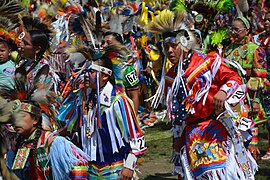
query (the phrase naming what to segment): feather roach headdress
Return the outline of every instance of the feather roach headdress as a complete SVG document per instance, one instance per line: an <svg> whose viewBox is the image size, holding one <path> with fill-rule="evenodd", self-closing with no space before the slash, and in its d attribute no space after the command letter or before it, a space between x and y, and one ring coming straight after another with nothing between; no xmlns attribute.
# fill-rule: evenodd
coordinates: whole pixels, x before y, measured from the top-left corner
<svg viewBox="0 0 270 180"><path fill-rule="evenodd" d="M10 48L15 49L17 43L18 37L16 33L12 30L16 27L19 26L19 22L20 22L19 18L19 14L24 10L16 0L2 0L0 3L0 40L3 41L7 42L10 47Z"/></svg>
<svg viewBox="0 0 270 180"><path fill-rule="evenodd" d="M181 11L173 12L169 10L162 10L159 15L156 16L153 22L149 24L148 29L149 31L157 34L161 34L163 39L164 43L169 40L170 41L173 39L178 42L180 42L181 47L184 51L188 51L195 48L198 48L196 42L194 34L190 31L185 22L187 15L186 11Z"/></svg>
<svg viewBox="0 0 270 180"><path fill-rule="evenodd" d="M33 83L28 83L25 69L21 67L16 70L14 81L8 86L5 84L0 84L0 96L14 103L12 111L13 118L15 118L15 123L21 122L20 119L21 118L19 111L25 111L38 116L42 116L42 128L48 130L52 130L56 129L56 124L57 120L56 115L56 111L54 107L57 98L56 94L49 89L49 87L44 86L45 82L44 83L45 79L48 74L49 70L49 66L45 65L38 71L34 79ZM6 111L1 111L1 117L3 117L4 112Z"/></svg>
<svg viewBox="0 0 270 180"><path fill-rule="evenodd" d="M25 16L21 18L22 22L22 26L24 30L24 31L28 31L28 32L32 30L39 30L41 31L49 37L52 32L49 27L51 26L45 22L42 22L41 19L37 18L34 18L30 16Z"/></svg>
<svg viewBox="0 0 270 180"><path fill-rule="evenodd" d="M160 14L156 16L153 22L149 24L148 30L157 34L163 35L162 36L163 40L163 44L165 44L169 42L179 43L180 47L181 45L181 50L187 52L191 50L195 50L199 49L199 46L196 40L194 33L190 31L186 24L187 13L184 11L180 11L174 12L167 10L163 10ZM163 52L165 58L164 59L160 84L154 96L148 99L149 100L153 99L151 105L153 108L157 108L158 104L162 102L164 95L165 85L166 63L166 54ZM174 87L178 87L177 84L182 76L178 73L179 74L175 79L175 83ZM183 57L184 56L181 56L179 62L180 63L182 63ZM183 67L179 63L178 67Z"/></svg>

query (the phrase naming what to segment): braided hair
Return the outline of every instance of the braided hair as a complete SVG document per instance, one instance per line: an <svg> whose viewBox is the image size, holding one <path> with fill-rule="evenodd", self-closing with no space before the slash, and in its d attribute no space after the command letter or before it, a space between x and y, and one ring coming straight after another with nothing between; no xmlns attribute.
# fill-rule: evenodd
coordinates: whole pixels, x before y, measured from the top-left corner
<svg viewBox="0 0 270 180"><path fill-rule="evenodd" d="M42 117L40 115L36 115L31 113L29 113L32 119L38 118L38 123L34 126L36 126L35 133L34 131L35 135L34 139L32 139L26 140L24 136L23 135L19 135L17 141L16 147L16 151L17 151L25 144L32 144L31 149L30 155L32 151L32 154L34 162L35 176L37 176L38 175L36 165L37 167L37 149L39 138L41 137L42 133ZM14 153L17 154L17 153L18 152ZM16 157L15 155L14 159Z"/></svg>

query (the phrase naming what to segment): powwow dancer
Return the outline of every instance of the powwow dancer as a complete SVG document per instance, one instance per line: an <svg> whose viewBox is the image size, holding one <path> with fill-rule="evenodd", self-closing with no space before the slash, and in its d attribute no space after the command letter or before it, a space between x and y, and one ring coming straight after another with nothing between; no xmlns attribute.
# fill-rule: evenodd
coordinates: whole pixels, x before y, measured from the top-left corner
<svg viewBox="0 0 270 180"><path fill-rule="evenodd" d="M165 9L159 15L155 17L154 22L150 24L149 31L162 35L163 43L164 53L169 60L178 65L174 67L176 75L167 96L167 103L169 116L173 124L179 126L173 130L175 140L174 145L174 161L176 165L175 170L183 179L254 179L254 175L257 168L257 165L249 152L244 147L243 142L246 129L241 127L242 121L237 113L231 109L229 104L235 105L240 102L234 95L241 94L240 100L245 96L245 87L242 83L238 74L227 67L218 54L210 54L208 55L192 52L194 45L194 38L185 25L185 20L186 14L182 11L174 13ZM152 106L156 107L164 90L164 76L161 81L161 85L153 99ZM165 73L165 67L163 67L163 76Z"/></svg>
<svg viewBox="0 0 270 180"><path fill-rule="evenodd" d="M39 70L33 80L34 84L27 84L27 72L22 68L17 70L16 77L14 80L15 84L11 87L5 85L1 85L0 96L13 103L10 109L5 109L5 111L1 111L1 116L5 114L10 114L10 118L15 118L14 130L19 134L15 145L9 150L7 158L7 167L11 170L21 179L75 179L79 177L83 179L87 179L87 170L89 157L81 150L63 137L58 136L57 131L50 131L53 129L51 121L57 121L55 109L53 108L52 104L54 104L57 98L55 93L49 90L49 86L44 86L45 81L42 77L47 75L46 66Z"/></svg>
<svg viewBox="0 0 270 180"><path fill-rule="evenodd" d="M146 150L143 134L139 127L134 110L133 103L127 96L123 94L123 85L115 83L120 81L115 79L121 76L121 69L119 64L114 62L120 62L118 54L123 52L124 46L117 44L113 44L105 48L103 53L96 53L92 54L93 62L88 60L83 70L77 77L84 77L84 87L70 92L60 108L60 112L59 117L62 121L66 121L68 131L81 130L81 134L82 148L90 157L89 174L90 178L97 179L131 179L133 175L133 171L136 165L137 160L137 156L143 154Z"/></svg>

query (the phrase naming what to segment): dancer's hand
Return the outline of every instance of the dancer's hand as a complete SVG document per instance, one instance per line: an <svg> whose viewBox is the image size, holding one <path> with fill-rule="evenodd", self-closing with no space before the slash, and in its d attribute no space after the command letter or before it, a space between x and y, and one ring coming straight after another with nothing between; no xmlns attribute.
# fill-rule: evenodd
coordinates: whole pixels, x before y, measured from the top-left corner
<svg viewBox="0 0 270 180"><path fill-rule="evenodd" d="M224 103L227 98L227 96L225 92L223 91L219 91L214 95L212 103L213 107L213 109L214 109L221 112L224 110Z"/></svg>
<svg viewBox="0 0 270 180"><path fill-rule="evenodd" d="M260 151L258 147L259 146L248 146L248 148L251 154L255 160L259 159Z"/></svg>
<svg viewBox="0 0 270 180"><path fill-rule="evenodd" d="M129 169L124 167L119 173L121 175L122 175L121 179L124 180L131 180L133 176L133 170Z"/></svg>

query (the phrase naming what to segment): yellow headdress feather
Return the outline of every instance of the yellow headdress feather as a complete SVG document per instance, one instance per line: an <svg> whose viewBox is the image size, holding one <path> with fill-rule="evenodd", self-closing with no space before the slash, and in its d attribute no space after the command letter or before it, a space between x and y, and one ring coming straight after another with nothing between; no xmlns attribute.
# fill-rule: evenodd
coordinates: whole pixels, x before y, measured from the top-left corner
<svg viewBox="0 0 270 180"><path fill-rule="evenodd" d="M161 34L165 32L170 32L178 30L184 23L184 20L186 16L186 12L184 11L180 11L176 13L173 12L169 10L166 9L162 11L155 17L153 22L149 24L148 29L150 31L156 33Z"/></svg>

